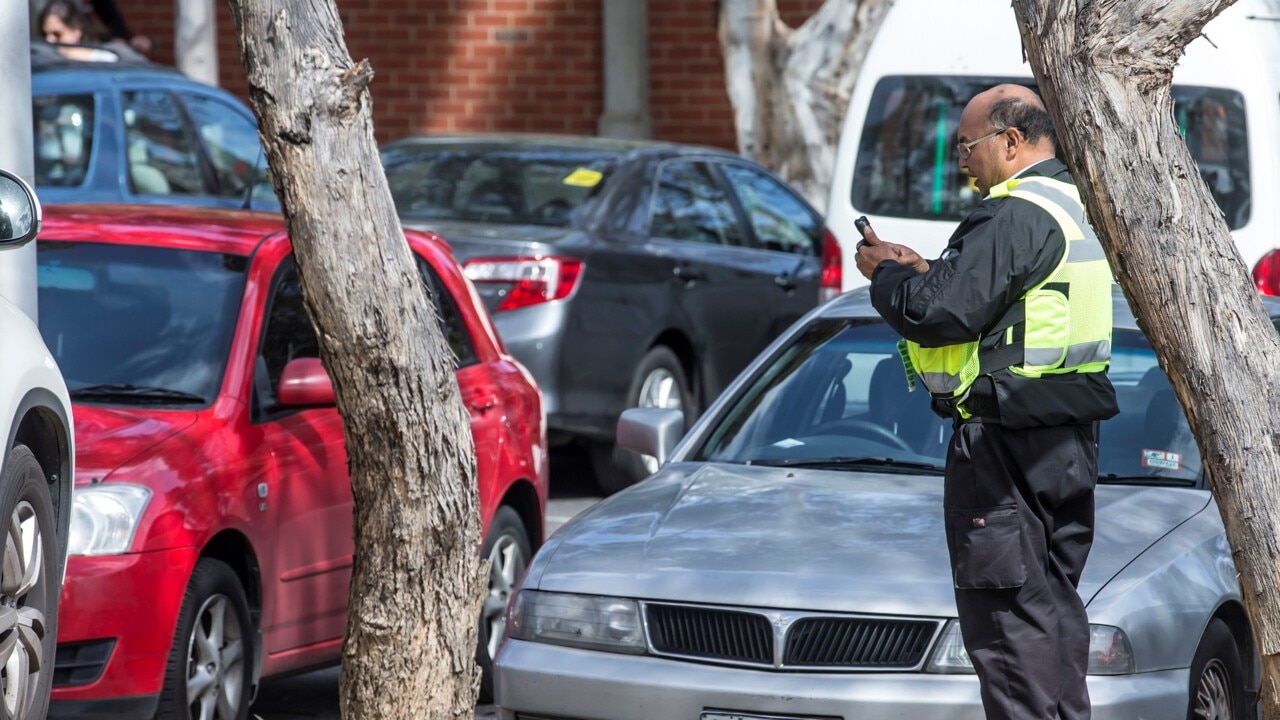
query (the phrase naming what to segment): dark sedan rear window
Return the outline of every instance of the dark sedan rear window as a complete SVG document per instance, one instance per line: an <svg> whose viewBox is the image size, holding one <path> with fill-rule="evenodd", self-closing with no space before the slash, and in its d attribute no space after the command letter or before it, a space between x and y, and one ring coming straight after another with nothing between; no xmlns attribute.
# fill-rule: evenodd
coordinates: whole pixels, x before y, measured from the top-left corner
<svg viewBox="0 0 1280 720"><path fill-rule="evenodd" d="M387 150L383 155L383 161L398 214L415 219L465 221L504 224L521 224L568 227L575 210L599 193L617 160L616 153L558 148L528 149L470 147L404 147Z"/></svg>

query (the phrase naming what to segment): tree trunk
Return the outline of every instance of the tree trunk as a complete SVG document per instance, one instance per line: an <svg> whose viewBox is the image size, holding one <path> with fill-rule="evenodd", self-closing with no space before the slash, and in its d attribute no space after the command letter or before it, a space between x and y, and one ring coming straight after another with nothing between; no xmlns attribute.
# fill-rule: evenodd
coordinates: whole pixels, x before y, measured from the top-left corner
<svg viewBox="0 0 1280 720"><path fill-rule="evenodd" d="M720 39L725 61L728 94L735 111L735 122L740 152L777 172L820 209L825 208L833 171L834 153L858 71L892 0L826 0L818 12L798 29L789 28L779 17L775 0L721 0Z"/></svg>
<svg viewBox="0 0 1280 720"><path fill-rule="evenodd" d="M214 0L175 0L176 17L175 28L175 55L177 68L191 78L212 85L218 85L218 62L216 36L216 14Z"/></svg>
<svg viewBox="0 0 1280 720"><path fill-rule="evenodd" d="M373 75L367 61L351 62L333 0L231 0L252 102L293 243L306 306L319 335L322 361L332 378L345 430L354 499L355 554L339 702L343 718L472 718L479 680L475 657L477 619L483 590L473 444L449 351L397 219L373 135L368 85Z"/></svg>
<svg viewBox="0 0 1280 720"><path fill-rule="evenodd" d="M1225 224L1173 120L1171 74L1187 43L1199 36L1206 23L1235 0L1092 2L1076 0L1014 0L1023 41L1070 166L1117 277L1174 388L1198 442L1213 493L1221 510L1262 661L1265 718L1280 718L1276 693L1280 654L1280 533L1280 427L1274 411L1280 404L1280 343Z"/></svg>

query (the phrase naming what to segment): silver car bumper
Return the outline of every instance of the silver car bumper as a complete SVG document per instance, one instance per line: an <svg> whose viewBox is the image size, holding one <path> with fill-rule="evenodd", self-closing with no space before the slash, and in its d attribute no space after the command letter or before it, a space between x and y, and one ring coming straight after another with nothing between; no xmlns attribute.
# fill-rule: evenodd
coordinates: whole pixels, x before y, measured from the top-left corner
<svg viewBox="0 0 1280 720"><path fill-rule="evenodd" d="M551 421L561 410L559 381L561 344L566 331L567 301L557 301L493 314L494 325L508 352L527 368L534 377L543 395L543 405Z"/></svg>
<svg viewBox="0 0 1280 720"><path fill-rule="evenodd" d="M719 710L797 718L815 717L872 720L927 718L934 720L984 720L975 676L910 673L829 674L767 672L676 661L655 657L604 653L515 640L505 642L496 661L496 699L501 720L515 720L522 716L587 720L698 720L702 712ZM1185 669L1125 676L1089 678L1094 720L1164 720L1186 716L1189 670Z"/></svg>

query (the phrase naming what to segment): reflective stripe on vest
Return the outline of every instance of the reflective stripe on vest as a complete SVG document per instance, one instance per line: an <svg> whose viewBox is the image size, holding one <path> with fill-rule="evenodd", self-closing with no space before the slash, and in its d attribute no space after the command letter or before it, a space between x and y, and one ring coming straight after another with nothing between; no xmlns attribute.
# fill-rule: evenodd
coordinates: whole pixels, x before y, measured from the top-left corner
<svg viewBox="0 0 1280 720"><path fill-rule="evenodd" d="M940 399L962 398L979 374L1006 367L1012 372L1031 378L1051 374L1102 372L1109 366L1112 328L1111 293L1112 275L1100 243L1088 223L1075 186L1040 176L1007 181L992 188L991 197L1013 197L1032 203L1049 213L1067 240L1064 254L1048 278L1023 294L1023 338L1014 344L1012 325L1005 334L1006 346L980 356L978 341L937 348L924 348L915 343L907 342L908 355L927 390Z"/></svg>

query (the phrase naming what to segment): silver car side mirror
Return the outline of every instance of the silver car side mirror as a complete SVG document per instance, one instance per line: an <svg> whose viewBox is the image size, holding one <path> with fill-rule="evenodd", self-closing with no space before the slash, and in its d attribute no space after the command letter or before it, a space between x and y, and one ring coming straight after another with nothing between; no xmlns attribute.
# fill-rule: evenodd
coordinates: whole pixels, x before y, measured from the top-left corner
<svg viewBox="0 0 1280 720"><path fill-rule="evenodd" d="M619 446L646 455L655 457L660 465L665 462L684 434L684 415L681 410L658 408L632 408L624 411L619 419L616 432L616 441Z"/></svg>
<svg viewBox="0 0 1280 720"><path fill-rule="evenodd" d="M5 170L0 170L0 247L10 247L22 245L35 238L39 231L41 220L41 210L33 190L19 177Z"/></svg>

